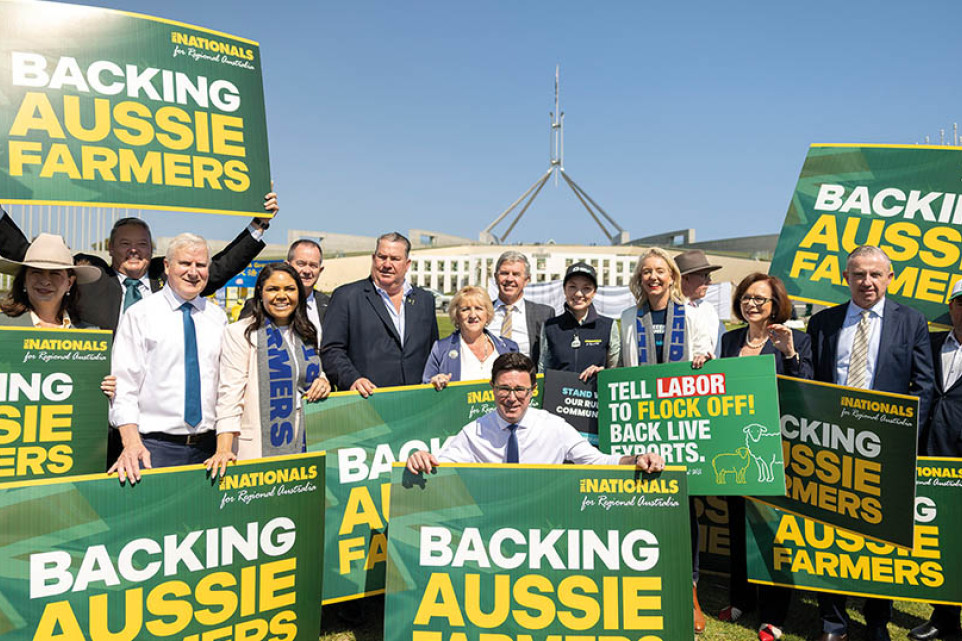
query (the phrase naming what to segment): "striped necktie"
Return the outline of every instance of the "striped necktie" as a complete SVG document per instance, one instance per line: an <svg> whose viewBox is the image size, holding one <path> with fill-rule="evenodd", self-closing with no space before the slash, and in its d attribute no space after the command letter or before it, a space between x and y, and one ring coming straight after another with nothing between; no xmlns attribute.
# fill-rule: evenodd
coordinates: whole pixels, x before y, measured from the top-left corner
<svg viewBox="0 0 962 641"><path fill-rule="evenodd" d="M860 318L853 342L848 371L847 383L848 387L868 388L870 383L868 373L868 358L869 338L871 327L869 318L871 313L867 310L862 310Z"/></svg>
<svg viewBox="0 0 962 641"><path fill-rule="evenodd" d="M512 313L514 309L514 305L504 305L504 317L500 332L500 337L507 339L512 339Z"/></svg>

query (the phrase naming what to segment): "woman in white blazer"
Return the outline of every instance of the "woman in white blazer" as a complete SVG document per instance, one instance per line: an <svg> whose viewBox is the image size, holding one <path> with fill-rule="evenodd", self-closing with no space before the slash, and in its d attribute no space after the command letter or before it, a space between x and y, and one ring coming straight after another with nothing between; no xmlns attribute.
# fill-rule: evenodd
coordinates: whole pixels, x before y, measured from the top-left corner
<svg viewBox="0 0 962 641"><path fill-rule="evenodd" d="M305 291L297 273L287 263L270 263L261 270L255 285L253 315L228 326L223 337L216 421L217 447L215 455L206 462L207 468L223 475L228 461L299 453L306 448L303 420L302 396L309 402L328 397L331 387L322 370L317 351L317 332L307 315Z"/></svg>

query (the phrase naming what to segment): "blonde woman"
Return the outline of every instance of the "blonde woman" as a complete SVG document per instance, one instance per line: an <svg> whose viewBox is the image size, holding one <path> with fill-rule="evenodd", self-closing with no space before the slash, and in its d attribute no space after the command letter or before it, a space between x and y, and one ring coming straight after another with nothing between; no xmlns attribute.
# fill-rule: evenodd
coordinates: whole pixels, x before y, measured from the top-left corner
<svg viewBox="0 0 962 641"><path fill-rule="evenodd" d="M681 273L674 260L661 248L652 248L640 257L629 285L637 301L636 306L626 309L621 316L621 361L624 366L634 366L673 362L691 362L693 368L699 368L713 356L711 349L711 335L717 332L717 326L707 326L703 316L688 312L690 308L681 290ZM699 533L694 505L690 501L693 581L694 627L696 633L703 633L706 627L706 620L701 610L697 596Z"/></svg>
<svg viewBox="0 0 962 641"><path fill-rule="evenodd" d="M636 306L625 309L621 316L621 362L623 366L690 361L696 369L712 357L711 339L718 327L708 327L699 316L689 313L687 303L681 289L681 274L673 259L661 248L652 248L640 257L628 287L636 299Z"/></svg>
<svg viewBox="0 0 962 641"><path fill-rule="evenodd" d="M425 366L422 378L423 384L431 383L440 392L450 381L490 379L493 362L500 354L520 351L516 342L502 338L485 329L494 316L494 306L487 293L478 286L466 286L456 293L449 306L449 314L456 329L450 336L436 341Z"/></svg>

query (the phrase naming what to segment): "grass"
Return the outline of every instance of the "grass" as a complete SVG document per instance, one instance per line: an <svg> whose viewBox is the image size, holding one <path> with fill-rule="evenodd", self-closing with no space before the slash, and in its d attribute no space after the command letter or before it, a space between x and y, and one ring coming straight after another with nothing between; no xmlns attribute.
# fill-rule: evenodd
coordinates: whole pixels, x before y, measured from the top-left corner
<svg viewBox="0 0 962 641"><path fill-rule="evenodd" d="M454 325L447 313L437 315L437 319L439 331L439 338L443 339L453 333L454 329Z"/></svg>
<svg viewBox="0 0 962 641"><path fill-rule="evenodd" d="M758 613L745 614L737 623L720 622L715 615L728 604L728 576L717 574L702 574L699 587L699 599L708 621L707 631L699 637L705 641L757 641ZM321 641L381 641L383 637L383 596L366 598L358 603L363 623L351 625L339 618L338 611L344 604L324 607ZM820 632L817 602L813 592L796 591L784 630L783 641L807 641L818 637ZM889 630L893 640L906 640L908 631L925 621L931 612L930 606L924 604L896 601L893 617ZM864 599L851 596L848 610L853 623L849 630L852 641L864 637L864 619L860 613ZM533 631L529 633L534 641L542 640L546 635Z"/></svg>

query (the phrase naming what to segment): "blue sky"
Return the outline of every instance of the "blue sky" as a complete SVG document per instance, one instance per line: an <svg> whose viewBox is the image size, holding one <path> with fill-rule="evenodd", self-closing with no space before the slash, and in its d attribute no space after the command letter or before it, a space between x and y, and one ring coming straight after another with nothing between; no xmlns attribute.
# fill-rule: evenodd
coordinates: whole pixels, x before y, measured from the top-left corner
<svg viewBox="0 0 962 641"><path fill-rule="evenodd" d="M916 143L929 134L934 142L958 120L961 89L953 71L960 50L950 28L959 15L954 3L856 2L695 2L320 2L184 1L109 0L88 3L150 14L216 29L259 41L262 53L272 170L283 209L269 240L284 243L287 227L371 235L394 229L431 228L473 238L547 169L555 64L561 65L566 171L634 237L694 226L699 240L778 232L810 142ZM607 242L567 188L549 184L508 241ZM227 239L223 217L147 213L155 232L162 235L188 230Z"/></svg>

